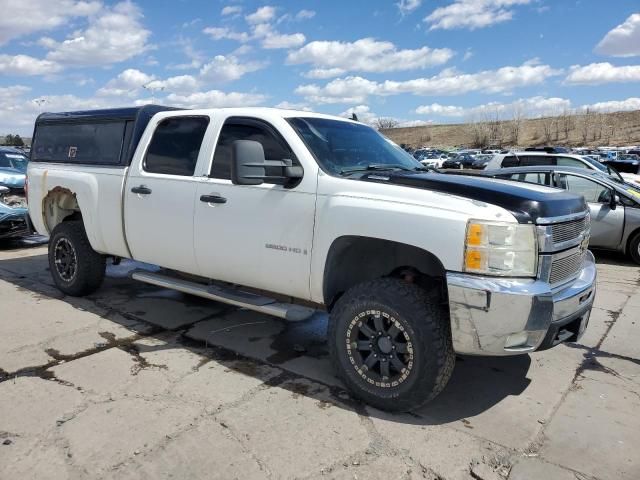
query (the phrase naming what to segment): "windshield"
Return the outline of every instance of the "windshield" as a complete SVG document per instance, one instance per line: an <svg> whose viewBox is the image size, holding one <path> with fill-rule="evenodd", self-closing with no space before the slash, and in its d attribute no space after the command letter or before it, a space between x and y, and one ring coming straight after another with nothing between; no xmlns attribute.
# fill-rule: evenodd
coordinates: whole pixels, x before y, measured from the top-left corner
<svg viewBox="0 0 640 480"><path fill-rule="evenodd" d="M26 173L28 161L27 157L23 155L16 153L12 153L0 152L0 168L9 168L18 170L23 173Z"/></svg>
<svg viewBox="0 0 640 480"><path fill-rule="evenodd" d="M611 178L615 180L615 181L624 182L621 176L616 169L608 165L605 165L587 156L582 156L582 158L597 169L608 174Z"/></svg>
<svg viewBox="0 0 640 480"><path fill-rule="evenodd" d="M322 168L330 174L339 175L357 171L395 169L412 170L424 168L419 162L406 152L385 138L372 128L361 124L343 121L318 118L292 118L288 121L302 138L315 157Z"/></svg>

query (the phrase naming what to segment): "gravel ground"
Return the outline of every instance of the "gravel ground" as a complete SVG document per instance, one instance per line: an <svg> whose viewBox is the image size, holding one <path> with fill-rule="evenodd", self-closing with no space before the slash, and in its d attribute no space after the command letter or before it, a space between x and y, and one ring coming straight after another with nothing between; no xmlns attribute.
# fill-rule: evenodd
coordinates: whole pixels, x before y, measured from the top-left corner
<svg viewBox="0 0 640 480"><path fill-rule="evenodd" d="M134 262L109 267L105 285L94 295L81 299L66 297L53 287L47 268L46 247L36 240L0 245L0 479L81 479L85 478L186 479L338 478L343 479L640 479L640 324L640 269L617 256L598 254L598 294L588 330L581 342L530 355L502 358L458 357L452 382L435 401L414 414L386 414L352 400L330 368L325 342L326 318L322 314L305 323L288 325L276 319L135 282L126 277Z"/></svg>

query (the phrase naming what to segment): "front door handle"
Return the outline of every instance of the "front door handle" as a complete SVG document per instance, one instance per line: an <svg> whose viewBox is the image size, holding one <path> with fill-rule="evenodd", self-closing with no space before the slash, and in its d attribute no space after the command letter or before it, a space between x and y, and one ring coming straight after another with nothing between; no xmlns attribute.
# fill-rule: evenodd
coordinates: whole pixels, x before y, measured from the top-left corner
<svg viewBox="0 0 640 480"><path fill-rule="evenodd" d="M219 204L224 204L228 201L227 200L226 198L219 195L213 194L209 195L201 195L200 198L200 202Z"/></svg>
<svg viewBox="0 0 640 480"><path fill-rule="evenodd" d="M153 193L151 189L143 185L139 185L141 186L133 187L131 190L132 193L146 195Z"/></svg>

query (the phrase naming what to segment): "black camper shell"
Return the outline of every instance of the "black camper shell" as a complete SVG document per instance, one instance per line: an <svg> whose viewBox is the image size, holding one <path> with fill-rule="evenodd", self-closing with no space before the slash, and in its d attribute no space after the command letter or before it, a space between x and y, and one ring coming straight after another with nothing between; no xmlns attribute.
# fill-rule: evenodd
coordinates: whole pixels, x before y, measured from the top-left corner
<svg viewBox="0 0 640 480"><path fill-rule="evenodd" d="M155 105L147 105L139 107L81 111L57 113L41 113L36 120L32 142L31 161L36 162L70 163L85 165L116 166L124 167L130 165L136 148L145 129L153 116L159 112L178 109Z"/></svg>

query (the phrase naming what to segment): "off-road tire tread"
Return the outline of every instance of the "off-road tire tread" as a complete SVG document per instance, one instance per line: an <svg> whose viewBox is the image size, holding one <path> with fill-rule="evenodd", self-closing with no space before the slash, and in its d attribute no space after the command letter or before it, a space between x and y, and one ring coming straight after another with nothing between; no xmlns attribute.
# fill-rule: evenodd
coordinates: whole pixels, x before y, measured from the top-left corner
<svg viewBox="0 0 640 480"><path fill-rule="evenodd" d="M54 229L49 242L49 265L52 277L58 288L64 293L71 296L86 296L97 290L101 285L104 279L106 267L106 258L91 248L82 220L60 222ZM53 249L56 241L61 235L66 236L72 243L75 249L78 260L78 270L74 281L70 284L59 278L55 271Z"/></svg>
<svg viewBox="0 0 640 480"><path fill-rule="evenodd" d="M334 368L357 397L378 408L389 411L407 411L414 410L434 399L446 386L452 374L455 364L455 355L452 344L450 323L446 311L439 303L440 296L432 291L427 291L415 284L408 283L391 277L377 279L359 284L349 290L339 299L330 315L328 334L330 355ZM413 319L412 326L416 333L415 344L425 352L424 360L430 354L435 366L435 373L428 369L422 369L414 387L400 398L390 398L379 397L364 391L349 378L340 362L336 341L343 341L338 331L338 319L344 315L349 307L354 303L372 301L384 303L381 298L393 298L394 305L388 306L395 310L397 305Z"/></svg>

